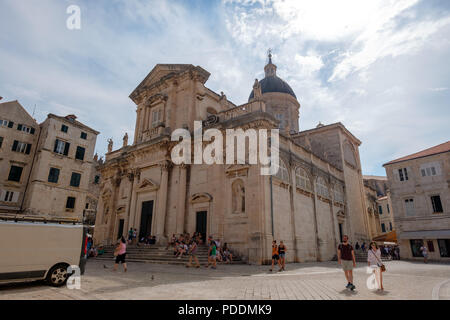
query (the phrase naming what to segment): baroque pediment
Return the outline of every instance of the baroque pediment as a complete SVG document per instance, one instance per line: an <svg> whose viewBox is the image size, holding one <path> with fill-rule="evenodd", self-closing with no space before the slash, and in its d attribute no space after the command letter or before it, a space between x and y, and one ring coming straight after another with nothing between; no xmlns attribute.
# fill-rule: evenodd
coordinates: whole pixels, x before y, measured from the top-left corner
<svg viewBox="0 0 450 320"><path fill-rule="evenodd" d="M190 199L190 202L193 203L200 203L209 202L213 199L211 195L207 193L197 193L193 195L192 195Z"/></svg>
<svg viewBox="0 0 450 320"><path fill-rule="evenodd" d="M141 191L151 191L159 189L159 185L152 180L148 178L146 178L142 180L138 187L138 192Z"/></svg>
<svg viewBox="0 0 450 320"><path fill-rule="evenodd" d="M250 167L249 165L245 164L233 164L231 165L230 165L225 168L225 172L228 178L229 177L235 177L246 176L248 175L248 171Z"/></svg>

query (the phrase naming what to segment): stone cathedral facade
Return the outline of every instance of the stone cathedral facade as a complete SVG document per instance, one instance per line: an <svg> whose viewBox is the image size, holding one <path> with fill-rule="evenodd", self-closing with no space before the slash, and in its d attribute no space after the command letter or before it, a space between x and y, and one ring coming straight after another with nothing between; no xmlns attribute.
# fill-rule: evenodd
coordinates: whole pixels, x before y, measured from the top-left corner
<svg viewBox="0 0 450 320"><path fill-rule="evenodd" d="M102 182L94 235L94 242L108 244L114 242L131 227L137 229L139 237L156 234L158 243L164 243L173 234L198 231L228 244L237 253L250 263L265 264L271 260L271 240L283 240L288 247L287 262L322 261L333 259L342 234L348 234L353 243L369 240L370 229L365 201L365 194L358 147L362 143L340 123L318 126L312 130L299 131L300 104L292 88L276 74L277 69L270 56L263 79L255 82L247 103L235 106L223 93L218 94L204 86L210 74L201 67L187 64L158 64L129 96L137 104L134 140L130 146L125 136L121 149L113 150L111 141L101 170ZM205 128L234 129L280 129L280 166L276 176L260 175L260 165L235 164L231 165L206 164L174 165L171 161L171 150L176 143L171 141L171 132L179 127L193 132L195 120L203 122Z"/></svg>

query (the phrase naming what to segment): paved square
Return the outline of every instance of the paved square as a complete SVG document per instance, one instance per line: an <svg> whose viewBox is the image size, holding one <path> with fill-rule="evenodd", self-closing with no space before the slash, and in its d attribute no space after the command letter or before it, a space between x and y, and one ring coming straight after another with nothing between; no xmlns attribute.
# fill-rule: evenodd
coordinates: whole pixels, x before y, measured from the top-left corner
<svg viewBox="0 0 450 320"><path fill-rule="evenodd" d="M354 272L354 283L357 287L355 291L351 292L344 288L346 282L343 273L336 262L287 264L287 271L270 273L269 266L229 265L219 265L217 269L188 269L182 266L139 263L129 263L128 273L123 273L121 267L115 274L112 270L113 262L94 260L89 260L85 275L81 278L81 290L70 290L66 287L58 288L49 287L40 282L0 285L0 299L78 299L83 300L108 299L233 299L237 300L268 299L294 299L343 300L366 299L450 299L450 265L433 263L425 264L417 262L393 261L385 263L388 271L384 274L384 292L371 292L365 285L367 277L365 264L359 262Z"/></svg>

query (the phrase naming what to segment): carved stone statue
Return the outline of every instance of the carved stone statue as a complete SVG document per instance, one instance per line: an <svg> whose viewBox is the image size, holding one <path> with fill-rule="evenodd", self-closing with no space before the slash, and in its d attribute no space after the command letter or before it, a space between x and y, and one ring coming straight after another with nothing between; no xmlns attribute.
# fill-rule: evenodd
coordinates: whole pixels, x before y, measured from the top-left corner
<svg viewBox="0 0 450 320"><path fill-rule="evenodd" d="M126 132L123 138L123 147L129 146L128 145L128 135Z"/></svg>
<svg viewBox="0 0 450 320"><path fill-rule="evenodd" d="M108 153L111 152L112 152L113 148L113 141L111 137L109 140L108 138Z"/></svg>
<svg viewBox="0 0 450 320"><path fill-rule="evenodd" d="M253 91L254 97L255 99L259 99L263 97L262 96L261 86L258 80L259 79L255 79L255 81L253 87Z"/></svg>
<svg viewBox="0 0 450 320"><path fill-rule="evenodd" d="M232 189L233 195L233 212L238 213L245 212L245 189L243 185L242 186L242 181L235 181L233 184L233 191Z"/></svg>

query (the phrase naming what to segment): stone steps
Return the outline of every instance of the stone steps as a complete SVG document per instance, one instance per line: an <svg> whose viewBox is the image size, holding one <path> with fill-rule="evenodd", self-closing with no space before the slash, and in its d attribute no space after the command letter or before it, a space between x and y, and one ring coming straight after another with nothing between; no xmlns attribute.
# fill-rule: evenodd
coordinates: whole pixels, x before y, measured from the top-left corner
<svg viewBox="0 0 450 320"><path fill-rule="evenodd" d="M178 260L173 253L173 248L166 249L166 246L152 245L146 246L142 245L140 246L127 246L127 255L126 260L132 262L142 262L149 263L168 264L183 265L187 264L189 260L189 256L184 255ZM208 247L204 246L199 246L197 250L197 257L201 265L206 265L208 260ZM114 251L114 246L103 247L105 251L104 254L95 258L96 260L113 261L114 259L113 253ZM233 264L244 264L245 262L238 258L233 257Z"/></svg>

